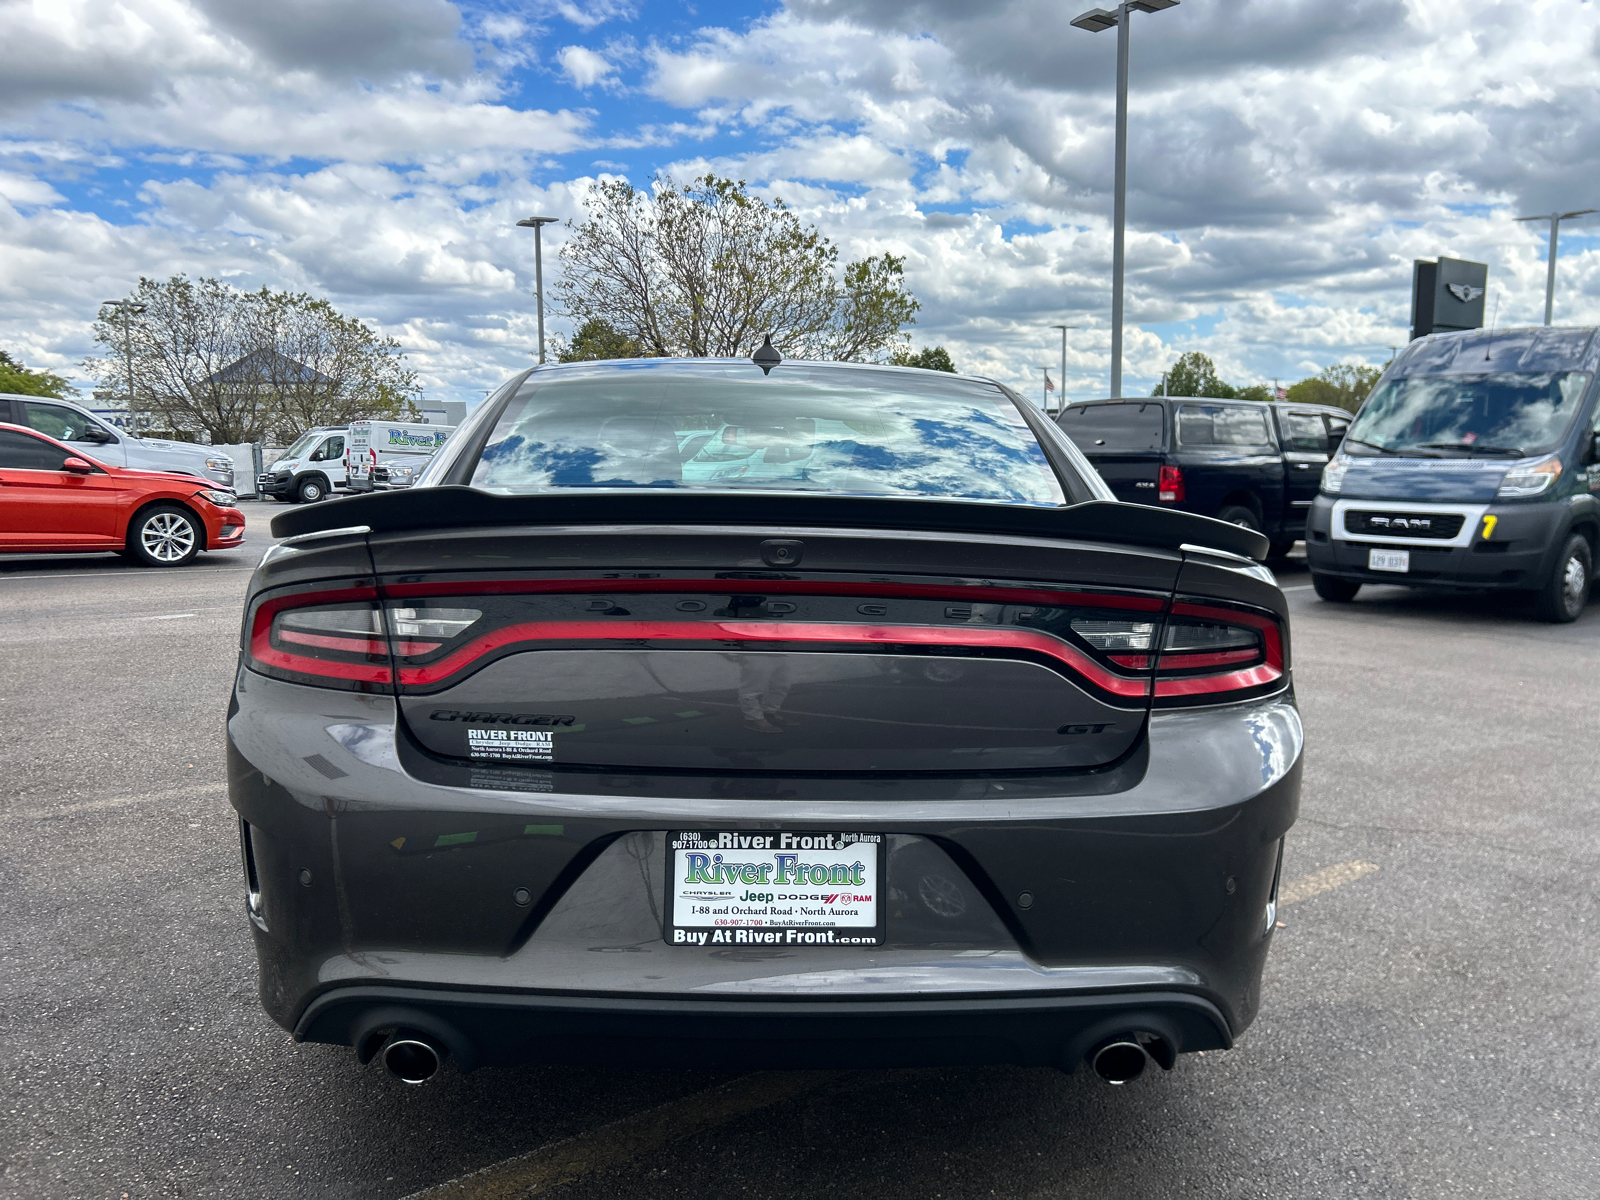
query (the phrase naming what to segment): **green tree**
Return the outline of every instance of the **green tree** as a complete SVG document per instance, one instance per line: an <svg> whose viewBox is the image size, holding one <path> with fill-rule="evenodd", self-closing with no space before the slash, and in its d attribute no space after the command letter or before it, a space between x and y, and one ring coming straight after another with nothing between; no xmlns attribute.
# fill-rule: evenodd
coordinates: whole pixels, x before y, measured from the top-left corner
<svg viewBox="0 0 1600 1200"><path fill-rule="evenodd" d="M621 179L595 183L588 196L589 218L574 225L560 252L564 270L557 289L564 311L582 323L600 319L648 356L744 356L753 352L767 334L784 356L859 361L877 360L904 342L903 327L914 322L919 305L903 285L903 260L888 254L839 265L837 248L812 226L805 225L780 199L767 203L749 193L745 184L707 175L684 186L659 176L653 192L639 191Z"/></svg>
<svg viewBox="0 0 1600 1200"><path fill-rule="evenodd" d="M1287 398L1297 403L1310 403L1341 407L1355 413L1382 374L1382 368L1355 364L1337 364L1326 368L1317 375L1299 381L1287 388Z"/></svg>
<svg viewBox="0 0 1600 1200"><path fill-rule="evenodd" d="M33 371L4 351L0 351L0 395L5 393L60 398L77 394L66 378L43 370Z"/></svg>
<svg viewBox="0 0 1600 1200"><path fill-rule="evenodd" d="M634 358L645 357L643 348L638 341L619 332L602 318L591 318L578 328L569 342L558 344L557 361L568 362Z"/></svg>
<svg viewBox="0 0 1600 1200"><path fill-rule="evenodd" d="M1155 395L1217 398L1235 398L1237 391L1218 376L1213 361L1202 352L1187 352L1180 356L1167 373L1163 384L1158 385Z"/></svg>
<svg viewBox="0 0 1600 1200"><path fill-rule="evenodd" d="M205 431L216 444L263 440L283 445L311 425L342 424L359 417L401 418L415 416L419 389L414 373L405 367L399 342L379 336L361 321L338 313L328 301L307 294L271 291L244 292L218 280L177 275L164 282L141 278L130 298L145 308L127 327L111 307L100 309L93 333L104 354L85 360L85 369L117 394L126 389L126 354L131 346L134 385L129 405L150 415L153 426L180 433Z"/></svg>
<svg viewBox="0 0 1600 1200"><path fill-rule="evenodd" d="M1233 389L1233 399L1266 402L1275 399L1275 393L1273 389L1264 384L1255 384Z"/></svg>
<svg viewBox="0 0 1600 1200"><path fill-rule="evenodd" d="M941 346L926 347L917 353L911 353L908 347L897 350L889 357L892 365L942 371L954 373L956 369L947 351Z"/></svg>

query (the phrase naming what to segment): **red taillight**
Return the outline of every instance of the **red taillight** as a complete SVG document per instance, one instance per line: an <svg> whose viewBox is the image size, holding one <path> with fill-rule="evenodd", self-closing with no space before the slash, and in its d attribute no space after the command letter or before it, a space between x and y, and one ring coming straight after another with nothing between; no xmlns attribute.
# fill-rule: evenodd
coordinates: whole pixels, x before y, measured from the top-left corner
<svg viewBox="0 0 1600 1200"><path fill-rule="evenodd" d="M1155 686L1156 703L1214 702L1231 698L1230 693L1258 694L1281 685L1284 677L1283 635L1277 621L1266 613L1181 601L1172 606L1158 659Z"/></svg>
<svg viewBox="0 0 1600 1200"><path fill-rule="evenodd" d="M1146 673L1155 665L1154 694L1157 706L1216 702L1264 694L1282 685L1284 674L1283 638L1276 619L1263 612L1182 601L1174 604L1164 623L1155 617L1074 619L1073 632L1103 654L1106 661L1125 670Z"/></svg>
<svg viewBox="0 0 1600 1200"><path fill-rule="evenodd" d="M1159 468L1158 489L1158 499L1162 502L1183 502L1185 498L1185 489L1181 467L1164 465Z"/></svg>

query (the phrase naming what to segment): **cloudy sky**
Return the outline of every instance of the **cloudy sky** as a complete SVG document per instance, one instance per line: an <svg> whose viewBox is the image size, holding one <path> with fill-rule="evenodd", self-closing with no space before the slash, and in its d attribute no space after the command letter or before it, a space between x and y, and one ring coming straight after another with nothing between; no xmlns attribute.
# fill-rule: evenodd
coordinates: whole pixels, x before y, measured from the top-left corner
<svg viewBox="0 0 1600 1200"><path fill-rule="evenodd" d="M789 4L654 0L0 0L0 347L87 384L80 367L97 301L124 294L139 276L198 275L320 293L401 340L432 397L473 399L531 360L532 235L512 225L523 214L580 215L590 180L717 171L784 198L855 256L893 251L923 305L914 342L948 346L958 366L1038 392L1041 367L1059 359L1058 323L1070 324L1068 394L1102 394L1108 366L1114 36L1069 28L1075 6L1052 0L792 0ZM1447 254L1490 263L1490 305L1503 325L1541 319L1546 231L1513 216L1600 205L1600 20L1587 0L1186 0L1177 8L1133 21L1127 391L1151 384L1180 352L1204 349L1234 382L1290 381L1336 361L1384 362L1406 335L1412 258ZM1556 321L1600 322L1600 215L1563 232Z"/></svg>

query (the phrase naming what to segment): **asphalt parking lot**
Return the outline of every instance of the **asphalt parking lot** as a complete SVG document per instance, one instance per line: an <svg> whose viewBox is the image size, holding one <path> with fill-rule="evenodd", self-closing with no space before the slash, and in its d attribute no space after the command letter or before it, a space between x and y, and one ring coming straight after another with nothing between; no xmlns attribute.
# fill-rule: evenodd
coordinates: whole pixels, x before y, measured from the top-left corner
<svg viewBox="0 0 1600 1200"><path fill-rule="evenodd" d="M240 599L275 505L250 504L247 546L173 571L139 569L111 556L13 560L0 564L0 1130L0 1196L11 1197L560 1197L1019 1196L1591 1197L1600 1193L1600 721L1600 603L1573 626L1535 625L1511 602L1371 589L1350 607L1321 603L1292 562L1279 572L1293 602L1296 686L1310 737L1301 817L1287 847L1288 892L1256 1022L1233 1051L1182 1058L1176 1069L1113 1090L1088 1075L1017 1069L727 1074L551 1068L445 1073L427 1088L406 1089L333 1047L295 1045L259 1011L232 813L225 798L221 727L234 661Z"/></svg>

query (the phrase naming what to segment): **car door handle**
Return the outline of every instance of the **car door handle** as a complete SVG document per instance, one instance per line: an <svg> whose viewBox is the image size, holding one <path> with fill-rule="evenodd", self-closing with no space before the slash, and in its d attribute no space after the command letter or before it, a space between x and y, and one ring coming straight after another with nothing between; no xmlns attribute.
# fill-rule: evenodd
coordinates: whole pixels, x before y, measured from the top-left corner
<svg viewBox="0 0 1600 1200"><path fill-rule="evenodd" d="M1302 470L1306 470L1310 469L1310 464L1302 463L1297 463L1295 468Z"/></svg>

